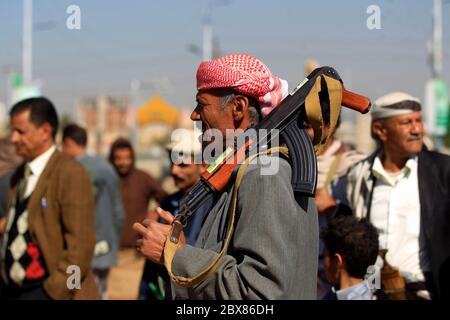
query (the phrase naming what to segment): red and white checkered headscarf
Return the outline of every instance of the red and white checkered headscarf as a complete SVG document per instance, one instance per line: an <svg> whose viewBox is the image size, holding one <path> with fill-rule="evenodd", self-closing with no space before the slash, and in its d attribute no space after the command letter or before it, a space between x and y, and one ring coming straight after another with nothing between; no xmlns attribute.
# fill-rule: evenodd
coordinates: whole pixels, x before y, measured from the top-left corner
<svg viewBox="0 0 450 320"><path fill-rule="evenodd" d="M244 54L231 54L212 61L205 61L201 63L197 71L197 90L205 89L230 88L239 93L255 98L259 103L261 107L261 112L263 116L267 115L285 98L288 93L288 83L284 80L272 75L268 67L255 57Z"/></svg>

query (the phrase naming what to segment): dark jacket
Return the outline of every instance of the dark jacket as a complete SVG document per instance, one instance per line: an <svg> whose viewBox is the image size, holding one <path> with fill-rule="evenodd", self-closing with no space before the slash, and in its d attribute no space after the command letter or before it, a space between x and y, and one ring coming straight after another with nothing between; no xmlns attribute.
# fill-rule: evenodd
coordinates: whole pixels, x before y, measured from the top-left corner
<svg viewBox="0 0 450 320"><path fill-rule="evenodd" d="M428 288L440 299L450 299L450 157L442 154L424 149L418 155L418 172L421 218L421 231L424 235L419 238L425 242L431 266L432 275L437 292L432 288ZM351 168L347 177L347 190L346 199L340 199L348 203L356 217L366 217L373 183L371 169L376 153L375 153Z"/></svg>

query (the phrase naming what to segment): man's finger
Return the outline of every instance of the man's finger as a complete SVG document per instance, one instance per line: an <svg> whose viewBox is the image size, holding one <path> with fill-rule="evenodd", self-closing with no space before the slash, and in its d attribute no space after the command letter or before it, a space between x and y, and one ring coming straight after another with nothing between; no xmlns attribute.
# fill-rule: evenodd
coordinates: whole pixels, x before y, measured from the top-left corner
<svg viewBox="0 0 450 320"><path fill-rule="evenodd" d="M164 210L159 207L156 210L160 218L162 219L169 224L173 224L172 223L174 219L174 216L169 212Z"/></svg>
<svg viewBox="0 0 450 320"><path fill-rule="evenodd" d="M139 251L140 251L141 248L143 243L143 239L138 239L136 242L136 250Z"/></svg>
<svg viewBox="0 0 450 320"><path fill-rule="evenodd" d="M147 234L147 230L145 226L140 223L137 223L137 222L133 224L133 229L139 234L143 236L145 236Z"/></svg>
<svg viewBox="0 0 450 320"><path fill-rule="evenodd" d="M143 224L146 228L150 225L151 221L150 219L145 219L144 221L143 219L142 226Z"/></svg>

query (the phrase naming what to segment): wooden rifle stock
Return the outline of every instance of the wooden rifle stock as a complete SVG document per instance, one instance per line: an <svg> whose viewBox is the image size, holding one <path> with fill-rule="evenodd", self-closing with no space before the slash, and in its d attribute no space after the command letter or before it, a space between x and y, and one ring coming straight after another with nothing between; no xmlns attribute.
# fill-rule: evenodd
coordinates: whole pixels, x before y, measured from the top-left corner
<svg viewBox="0 0 450 320"><path fill-rule="evenodd" d="M342 102L342 106L344 106L351 109L359 112L363 114L365 114L370 110L371 104L370 99L364 96L362 96L353 92L349 91L343 86Z"/></svg>

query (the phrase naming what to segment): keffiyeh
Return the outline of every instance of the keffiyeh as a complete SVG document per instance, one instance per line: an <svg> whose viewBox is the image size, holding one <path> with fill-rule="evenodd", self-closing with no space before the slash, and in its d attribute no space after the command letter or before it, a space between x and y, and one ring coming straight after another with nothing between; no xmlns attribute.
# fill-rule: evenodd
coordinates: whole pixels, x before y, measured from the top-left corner
<svg viewBox="0 0 450 320"><path fill-rule="evenodd" d="M205 89L230 88L239 93L252 97L257 100L261 107L261 114L264 116L268 115L288 94L288 82L273 75L268 68L268 67L255 57L244 54L231 54L212 61L205 61L200 64L197 73L197 90Z"/></svg>

